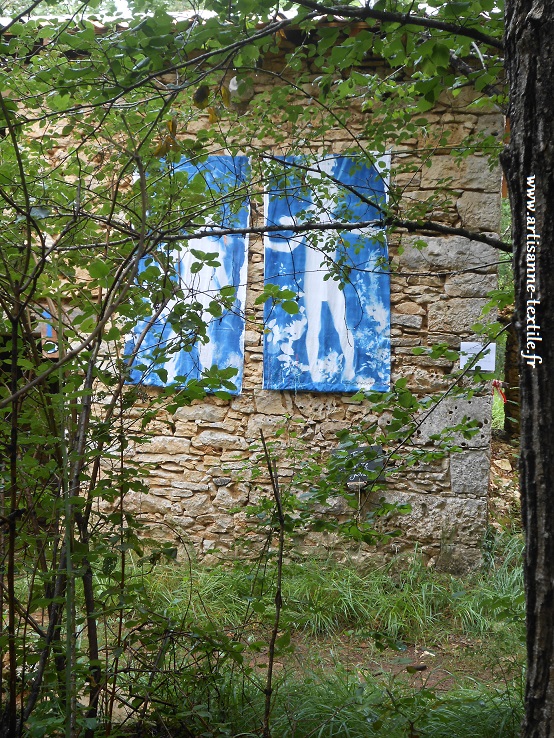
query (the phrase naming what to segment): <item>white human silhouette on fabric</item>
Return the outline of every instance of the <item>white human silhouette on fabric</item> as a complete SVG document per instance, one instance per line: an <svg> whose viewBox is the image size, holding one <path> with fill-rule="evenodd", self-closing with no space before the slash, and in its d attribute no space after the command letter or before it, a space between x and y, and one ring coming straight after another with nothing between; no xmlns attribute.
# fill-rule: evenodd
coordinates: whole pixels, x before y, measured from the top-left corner
<svg viewBox="0 0 554 738"><path fill-rule="evenodd" d="M152 305L154 315L140 321L132 329L125 346L125 353L130 356L137 353L131 364L130 382L158 386L180 380L201 378L203 371L213 367L237 369L233 381L237 390L230 390L234 395L241 392L243 373L246 287L247 269L249 206L246 185L251 174L247 156L211 155L204 161L192 161L185 157L170 170L186 174L184 181L202 185L205 192L204 206L197 215L201 223L194 225L206 233L203 237L187 240L182 249L175 248L167 255L166 277L177 288L161 311ZM199 303L199 322L206 325L206 343L195 336L189 321L185 322L180 336L177 295L183 304ZM193 250L216 255L217 267L206 262L198 272L191 269L192 265L199 260L192 254ZM234 299L229 303L231 292L227 289L224 309L219 317L210 312L210 303L219 300L224 287L233 287ZM223 236L212 235L211 229L244 227L245 231ZM168 319L174 313L177 331ZM142 263L142 268L147 268L151 256ZM148 303L150 298L145 294L144 301Z"/></svg>
<svg viewBox="0 0 554 738"><path fill-rule="evenodd" d="M306 348L310 373L314 383L324 382L325 378L324 373L325 361L319 360L319 339L321 328L323 307L326 302L339 340L344 362L342 369L343 381L350 381L355 378L354 357L355 359L354 338L346 322L346 307L344 291L340 290L338 282L331 279L325 280L326 270L322 265L323 254L333 259L338 256L337 249L331 245L338 239L336 233L331 230L323 230L318 235L318 249L312 247L298 236L286 240L273 237L269 233L265 245L275 251L291 253L303 242L305 249L305 270L303 276L303 292L307 324L306 333ZM313 183L314 194L316 193L318 180L323 181L325 194L308 204L303 212L302 222L310 219L308 213L315 213L314 222L332 222L340 191L339 187L325 176L331 174L336 160L330 159L319 162L318 171L310 172L310 179ZM298 225L299 220L292 215L282 215L274 225L292 226Z"/></svg>
<svg viewBox="0 0 554 738"><path fill-rule="evenodd" d="M216 363L215 354L223 348L218 345L214 335L219 320L208 311L209 304L220 297L220 289L233 284L232 275L227 272L228 253L227 236L215 237L206 236L200 239L190 240L188 249L174 260L177 265L178 276L181 287L190 301L198 302L202 307L202 320L207 326L208 341L204 343L199 341L195 344L196 359L189 353L175 352L164 365L170 377L187 374L187 364L195 363L198 371L211 368ZM196 260L190 249L200 250L206 253L218 253L219 266L204 265L196 274L190 269ZM168 342L176 336L172 330L165 338ZM174 299L167 306L168 314L175 305ZM235 362L231 360L233 367Z"/></svg>

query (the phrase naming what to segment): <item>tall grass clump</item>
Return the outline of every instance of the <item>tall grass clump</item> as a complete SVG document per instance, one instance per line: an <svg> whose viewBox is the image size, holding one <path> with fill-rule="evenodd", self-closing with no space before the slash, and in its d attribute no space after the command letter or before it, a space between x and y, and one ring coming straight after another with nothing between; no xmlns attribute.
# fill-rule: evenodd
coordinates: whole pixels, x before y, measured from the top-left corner
<svg viewBox="0 0 554 738"><path fill-rule="evenodd" d="M503 430L504 426L505 412L503 399L495 392L493 396L492 411L492 430Z"/></svg>
<svg viewBox="0 0 554 738"><path fill-rule="evenodd" d="M524 589L522 563L523 544L521 535L496 532L486 550L484 570L460 584L459 596L455 597L452 604L453 617L461 624L462 631L471 635L487 635L502 630L507 638L512 637L522 641L524 637Z"/></svg>
<svg viewBox="0 0 554 738"><path fill-rule="evenodd" d="M448 603L447 590L439 578L432 577L418 556L405 565L395 567L394 563L362 573L351 567L328 562L325 566L312 562L294 567L286 581L286 606L285 616L293 627L301 628L313 635L329 635L345 628L382 631L392 638L407 637L412 634L419 634L435 627Z"/></svg>
<svg viewBox="0 0 554 738"><path fill-rule="evenodd" d="M386 668L376 674L371 664L381 663L374 650L367 650L368 661L356 654L356 666L343 664L340 649L331 668L313 667L326 662L316 657L328 646L325 637L347 635L349 644L358 639L381 647L398 643L440 645L461 634L483 643L499 665L506 654L520 654L523 619L521 560L521 536L505 533L489 537L483 570L461 579L429 568L417 552L410 560L398 559L364 569L330 560L286 563L283 572L283 609L279 626L270 715L272 738L357 738L423 736L427 738L511 738L517 736L522 713L521 685L512 676L518 669L505 669L503 679L491 685L465 675L458 688L452 674L437 684L435 672L419 672L411 662L394 658L393 674ZM143 687L151 709L140 722L141 735L158 735L160 726L175 737L198 735L233 738L259 735L267 715L268 643L274 628L276 568L267 561L215 566L167 567L142 576L149 606L160 622L147 641L145 632L137 633L137 661L146 644L160 649L160 672ZM301 658L291 652L290 634L297 643ZM142 577L137 566L132 576ZM316 658L302 658L311 651Z"/></svg>
<svg viewBox="0 0 554 738"><path fill-rule="evenodd" d="M309 672L301 678L284 674L276 682L271 723L271 738L371 738L375 737L402 738L411 735L439 738L516 738L522 717L522 692L519 683L505 684L496 689L477 683L472 689L453 689L445 694L425 686L408 685L392 677L385 682L367 673L350 673L339 667L331 673ZM189 698L195 705L195 710L176 710L169 722L162 712L158 715L174 738L196 735L195 728L208 738L228 736L244 738L257 735L263 708L264 694L255 678L240 680L229 670L209 699L203 691L198 696L201 700L194 700L194 684L189 685ZM210 716L209 729L201 718L205 714Z"/></svg>
<svg viewBox="0 0 554 738"><path fill-rule="evenodd" d="M450 633L480 636L500 633L509 621L512 634L523 635L523 584L521 564L522 541L518 534L498 534L490 541L483 570L461 579L427 567L421 556L416 554L408 561L394 559L387 564L361 570L352 565L330 561L306 560L301 563L290 563L284 566L282 627L314 636L329 636L345 630L381 633L392 638L413 642L430 637L435 642ZM170 616L181 617L185 607L191 622L200 623L212 622L223 628L245 628L248 621L262 627L268 623L273 610L275 568L270 565L240 564L213 567L191 566L188 570L172 567L148 581L151 600Z"/></svg>

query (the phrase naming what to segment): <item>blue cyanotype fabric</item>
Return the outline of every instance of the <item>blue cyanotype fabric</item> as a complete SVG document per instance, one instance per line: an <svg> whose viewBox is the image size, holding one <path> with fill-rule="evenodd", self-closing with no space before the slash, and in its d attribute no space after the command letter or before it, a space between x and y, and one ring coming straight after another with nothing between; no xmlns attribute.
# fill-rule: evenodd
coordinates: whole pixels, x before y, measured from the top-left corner
<svg viewBox="0 0 554 738"><path fill-rule="evenodd" d="M187 380L200 378L203 371L215 365L220 369L235 368L238 372L231 380L239 394L242 384L244 357L244 313L246 286L248 238L245 234L221 236L207 235L201 238L183 240L181 248L171 249L166 245L159 249L168 265L168 277L180 291L180 299L188 303L198 302L201 306L201 318L207 325L207 343L195 339L194 330L176 332L170 320L179 313L178 300L170 300L158 316L153 304L151 317L136 324L126 344L125 352L128 357L136 350L136 356L131 367L130 382L161 387L171 383L185 384ZM249 165L247 156L209 156L205 161L198 163L184 159L173 169L187 174L190 182L196 177L201 177L205 183L202 194L208 206L215 204L216 210L202 230L225 228L247 228L249 223L249 202L246 195L249 176ZM209 304L220 296L220 289L231 285L236 291L233 305L216 318L207 311ZM192 268L197 259L193 254L194 250L217 255L218 266L203 265L199 272ZM140 263L139 273L155 263L151 256Z"/></svg>
<svg viewBox="0 0 554 738"><path fill-rule="evenodd" d="M362 389L387 391L390 383L390 290L386 244L381 206L386 202L386 172L355 157L335 156L315 161L296 157L274 160L267 165L272 171L265 204L267 226L283 226L282 230L268 233L265 238L265 282L294 292L299 312L290 315L278 301L269 300L265 306L264 369L264 389L331 392L352 392ZM344 222L370 224L350 231L330 229L296 233L286 227L311 222L318 223ZM388 157L383 162L388 168Z"/></svg>

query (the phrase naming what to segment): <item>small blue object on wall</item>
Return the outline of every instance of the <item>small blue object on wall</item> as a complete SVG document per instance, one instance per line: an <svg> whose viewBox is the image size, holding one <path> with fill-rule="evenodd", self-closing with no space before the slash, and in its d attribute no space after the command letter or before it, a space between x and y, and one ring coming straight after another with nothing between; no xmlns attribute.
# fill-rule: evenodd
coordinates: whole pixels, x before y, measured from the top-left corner
<svg viewBox="0 0 554 738"><path fill-rule="evenodd" d="M386 172L355 157L335 156L315 161L296 157L273 160L270 184L266 197L266 221L268 226L283 226L282 230L269 232L265 238L265 282L293 292L298 307L296 312L285 309L281 300L270 300L265 304L264 385L265 389L330 392L354 392L359 390L388 391L390 383L390 286L386 243L381 206L386 203ZM289 227L313 222L325 225L337 221L362 224L351 230L323 228L297 233ZM387 156L384 167L390 168Z"/></svg>
<svg viewBox="0 0 554 738"><path fill-rule="evenodd" d="M175 286L179 299L171 299L159 310L146 295L144 299L151 305L151 314L135 326L126 343L125 354L133 358L130 374L130 382L154 386L165 386L169 384L184 384L191 379L199 379L204 371L216 366L222 369L233 368L238 371L232 379L238 395L242 385L244 358L244 311L246 295L247 258L248 240L246 234L219 236L208 234L200 238L184 239L180 248L163 247L164 261L168 264L167 277ZM197 177L201 177L200 188L208 206L215 206L216 214L211 216L203 230L227 228L247 228L249 223L249 201L245 194L249 178L249 165L247 157L211 156L199 163L184 159L174 167L174 172L184 172L193 186ZM178 329L182 304L197 304L200 321L207 325L206 341L196 339L193 327ZM216 317L209 310L210 304L220 298L222 288L234 288L233 304ZM148 257L140 263L139 274L145 276L145 270L157 264L153 257ZM194 251L214 255L206 262L199 261Z"/></svg>

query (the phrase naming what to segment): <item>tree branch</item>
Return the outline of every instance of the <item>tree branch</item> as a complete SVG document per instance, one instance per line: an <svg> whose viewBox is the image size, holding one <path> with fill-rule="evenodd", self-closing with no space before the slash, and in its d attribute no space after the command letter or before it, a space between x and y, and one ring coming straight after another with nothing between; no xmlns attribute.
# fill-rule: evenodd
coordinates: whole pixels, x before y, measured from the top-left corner
<svg viewBox="0 0 554 738"><path fill-rule="evenodd" d="M502 41L471 27L466 27L429 17L412 15L411 13L405 13L376 10L367 6L357 7L343 5L329 6L308 0L296 0L297 5L314 10L324 15L330 15L363 20L371 19L383 22L398 23L403 26L414 25L432 29L439 30L473 39L481 42L500 50L504 48Z"/></svg>
<svg viewBox="0 0 554 738"><path fill-rule="evenodd" d="M430 235L439 234L460 236L475 241L487 244L503 252L512 254L512 245L498 238L484 233L471 231L465 228L448 226L432 221L412 221L390 216L383 219L376 219L367 221L347 222L336 221L312 222L297 224L256 226L247 228L203 228L195 226L200 229L187 234L181 233L173 235L165 234L159 234L159 242L181 242L206 237L221 237L231 235L262 235L268 233L292 232L296 234L317 231L324 231L333 230L346 232L370 228L382 230L386 226L404 229L411 233L420 232L424 235Z"/></svg>
<svg viewBox="0 0 554 738"><path fill-rule="evenodd" d="M510 254L512 253L512 245L498 238L484 233L473 232L465 228L453 227L432 221L414 221L404 220L392 217L385 219L385 223L399 228L403 228L410 232L419 232L423 235L443 234L448 235L457 235L475 241L487 244L503 252Z"/></svg>
<svg viewBox="0 0 554 738"><path fill-rule="evenodd" d="M475 74L476 70L471 67L467 62L463 60L451 51L450 54L450 63L455 71L464 75L472 85L475 81L471 78L471 74ZM501 89L497 86L492 84L487 84L481 91L490 97L498 97L500 98L505 96L506 92ZM501 105L498 106L504 114L506 111Z"/></svg>

